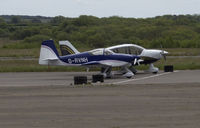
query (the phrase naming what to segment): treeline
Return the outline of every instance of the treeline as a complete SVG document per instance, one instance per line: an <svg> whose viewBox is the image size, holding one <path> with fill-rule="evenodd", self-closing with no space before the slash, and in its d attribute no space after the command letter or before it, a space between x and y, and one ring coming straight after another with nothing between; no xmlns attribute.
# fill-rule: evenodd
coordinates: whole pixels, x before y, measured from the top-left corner
<svg viewBox="0 0 200 128"><path fill-rule="evenodd" d="M106 18L100 18L96 17L83 15L77 18L70 18L59 16L51 18L41 17L30 17L12 16L5 18L5 16L0 16L0 38L8 38L12 40L19 40L18 44L13 44L5 45L4 48L26 48L39 47L42 40L51 39L56 41L61 40L68 40L77 46L84 47L98 48L99 47L105 47L118 44L128 43L132 43L141 45L148 48L160 48L161 46L165 48L200 48L200 15L168 15L160 16L152 18L141 18L137 19L133 18L126 18L115 16L110 17ZM44 19L49 19L47 20L44 23Z"/></svg>
<svg viewBox="0 0 200 128"><path fill-rule="evenodd" d="M0 15L0 17L4 19L5 21L9 23L9 22L13 22L13 19L17 19L16 18L20 20L20 22L34 22L36 20L40 22L45 22L43 23L49 22L54 18L52 17L39 16L35 16L21 15Z"/></svg>

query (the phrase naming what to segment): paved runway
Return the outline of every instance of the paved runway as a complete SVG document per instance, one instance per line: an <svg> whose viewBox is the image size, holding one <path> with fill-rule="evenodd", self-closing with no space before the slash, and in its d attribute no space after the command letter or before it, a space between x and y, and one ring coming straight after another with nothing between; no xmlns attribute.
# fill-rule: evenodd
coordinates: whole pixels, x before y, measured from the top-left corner
<svg viewBox="0 0 200 128"><path fill-rule="evenodd" d="M200 128L200 70L177 71L172 73L167 73L161 72L155 75L153 74L145 74L141 72L132 79L128 79L117 76L113 79L105 79L105 85L87 86L70 86L73 81L73 75L83 75L86 73L62 72L57 72L25 73L0 73L0 127L5 128L88 128L175 128ZM90 80L93 73L87 73Z"/></svg>
<svg viewBox="0 0 200 128"><path fill-rule="evenodd" d="M88 81L91 82L92 76L92 74L98 74L94 72L42 72L24 72L22 73L0 73L0 86L51 86L55 85L57 86L62 85L66 86L73 85L74 81L73 82L73 77L79 75L83 75L88 77ZM187 83L200 83L200 70L181 70L183 71L167 72L163 72L161 71L157 74L151 74L140 72L130 79L125 78L121 76L116 76L112 79L105 79L105 82L102 84L111 84L126 85L147 84L166 84Z"/></svg>

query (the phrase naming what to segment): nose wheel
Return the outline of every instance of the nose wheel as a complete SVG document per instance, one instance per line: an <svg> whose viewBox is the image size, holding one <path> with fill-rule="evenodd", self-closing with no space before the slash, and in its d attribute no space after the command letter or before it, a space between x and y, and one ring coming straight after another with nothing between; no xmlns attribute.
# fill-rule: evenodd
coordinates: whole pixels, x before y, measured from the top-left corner
<svg viewBox="0 0 200 128"><path fill-rule="evenodd" d="M134 74L131 70L126 67L124 68L126 72L123 76L127 78L132 78L130 77L134 76Z"/></svg>
<svg viewBox="0 0 200 128"><path fill-rule="evenodd" d="M153 72L153 74L157 74L159 72Z"/></svg>
<svg viewBox="0 0 200 128"><path fill-rule="evenodd" d="M149 69L146 71L154 74L157 74L159 70L157 67L153 67L155 66L151 63L149 66Z"/></svg>

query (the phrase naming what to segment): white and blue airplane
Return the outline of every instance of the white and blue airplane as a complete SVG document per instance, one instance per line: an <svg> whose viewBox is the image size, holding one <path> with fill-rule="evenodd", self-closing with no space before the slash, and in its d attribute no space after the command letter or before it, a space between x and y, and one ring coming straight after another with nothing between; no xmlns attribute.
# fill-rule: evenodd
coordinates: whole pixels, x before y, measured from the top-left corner
<svg viewBox="0 0 200 128"><path fill-rule="evenodd" d="M102 48L100 49L95 49L90 51L79 53L72 45L69 47L65 47L67 52L67 54L62 56L59 56L58 52L54 44L53 40L47 40L42 42L40 53L39 62L40 65L50 65L69 66L77 66L92 67L97 66L95 67L100 67L106 69L101 73L106 77L111 77L112 75L111 70L109 70L113 67L123 67L125 71L123 74L124 77L130 78L135 74L128 68L131 66L138 64L139 62L140 57L139 56L127 55L128 54L115 53L110 50ZM60 43L62 44L62 40Z"/></svg>
<svg viewBox="0 0 200 128"><path fill-rule="evenodd" d="M135 56L138 56L142 59L139 59L137 64L135 65L145 64L145 65L149 64L149 69L147 70L145 70L145 72L156 73L160 70L156 67L155 67L153 63L163 58L166 60L166 56L168 53L167 51L155 49L147 49L138 45L134 44L122 44L120 45L119 45L108 47L105 49L114 52L114 53L127 54ZM73 47L71 43L68 41L59 41L59 43L62 55L66 55L72 53L72 54L79 53L77 49ZM132 66L130 66L129 68L134 74L138 71ZM121 70L118 71L118 73L123 73L127 70L123 68L125 67L121 67ZM106 69L102 68L102 71Z"/></svg>

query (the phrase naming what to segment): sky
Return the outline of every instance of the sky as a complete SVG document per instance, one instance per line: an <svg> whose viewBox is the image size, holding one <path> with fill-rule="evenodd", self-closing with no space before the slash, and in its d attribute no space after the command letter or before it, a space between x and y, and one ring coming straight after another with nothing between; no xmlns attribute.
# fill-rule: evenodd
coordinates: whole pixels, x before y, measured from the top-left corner
<svg viewBox="0 0 200 128"><path fill-rule="evenodd" d="M36 15L45 16L50 16L52 17L61 15L67 17L77 17L81 15L91 15L99 17L121 16L124 17L143 18L159 16L170 14L170 15L191 14L200 14L200 0L0 0L0 15L25 15L38 16Z"/></svg>

